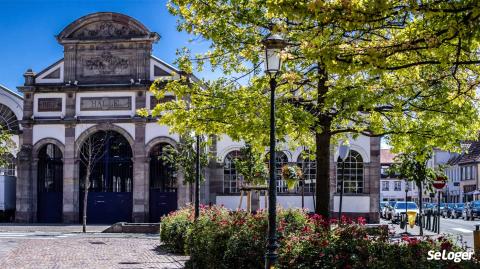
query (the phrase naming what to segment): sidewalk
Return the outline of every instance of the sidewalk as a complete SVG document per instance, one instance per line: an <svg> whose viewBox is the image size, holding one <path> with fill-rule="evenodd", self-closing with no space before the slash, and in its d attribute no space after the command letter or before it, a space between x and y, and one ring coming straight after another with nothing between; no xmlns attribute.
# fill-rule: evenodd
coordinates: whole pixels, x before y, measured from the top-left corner
<svg viewBox="0 0 480 269"><path fill-rule="evenodd" d="M0 232L48 232L71 233L82 233L82 225L76 224L50 224L28 223L0 223ZM102 232L111 225L87 225L87 233L98 233Z"/></svg>

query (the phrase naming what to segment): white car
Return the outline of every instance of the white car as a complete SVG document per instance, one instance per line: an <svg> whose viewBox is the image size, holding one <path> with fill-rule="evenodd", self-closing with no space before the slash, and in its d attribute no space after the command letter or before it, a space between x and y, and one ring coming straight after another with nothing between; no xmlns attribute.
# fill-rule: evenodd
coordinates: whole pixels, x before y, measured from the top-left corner
<svg viewBox="0 0 480 269"><path fill-rule="evenodd" d="M412 211L417 213L418 216L419 212L419 209L416 203L412 202L404 202L400 201L396 203L393 208L393 216L392 221L399 221L401 218L402 214L406 214L407 210L408 212L412 212Z"/></svg>

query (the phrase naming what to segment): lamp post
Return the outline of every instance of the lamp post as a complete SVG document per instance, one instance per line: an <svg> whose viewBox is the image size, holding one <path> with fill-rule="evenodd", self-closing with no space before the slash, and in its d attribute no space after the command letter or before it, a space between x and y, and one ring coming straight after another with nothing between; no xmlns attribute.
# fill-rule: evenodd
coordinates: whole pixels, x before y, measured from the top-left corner
<svg viewBox="0 0 480 269"><path fill-rule="evenodd" d="M407 211L408 206L407 202L409 187L407 179L405 182L405 234L407 234L408 218L408 213L407 215L408 209Z"/></svg>
<svg viewBox="0 0 480 269"><path fill-rule="evenodd" d="M342 143L339 147L339 157L342 161L342 172L341 183L340 194L339 209L339 213L338 217L339 223L341 220L342 211L342 207L344 188L344 180L345 172L344 174L345 165L345 161L348 155L349 155L350 147Z"/></svg>
<svg viewBox="0 0 480 269"><path fill-rule="evenodd" d="M270 144L269 177L269 191L268 214L268 238L265 261L265 268L268 269L274 268L278 256L277 252L276 221L276 186L275 163L275 152L276 148L275 131L275 100L276 76L280 70L282 62L280 55L281 50L286 47L286 42L278 35L271 35L262 41L265 51L265 72L269 75L270 79L269 83L271 92L270 99Z"/></svg>
<svg viewBox="0 0 480 269"><path fill-rule="evenodd" d="M200 136L196 134L196 153L195 164L196 168L195 179L195 188L194 215L194 219L197 220L199 216L199 207L200 201L199 197L200 179Z"/></svg>

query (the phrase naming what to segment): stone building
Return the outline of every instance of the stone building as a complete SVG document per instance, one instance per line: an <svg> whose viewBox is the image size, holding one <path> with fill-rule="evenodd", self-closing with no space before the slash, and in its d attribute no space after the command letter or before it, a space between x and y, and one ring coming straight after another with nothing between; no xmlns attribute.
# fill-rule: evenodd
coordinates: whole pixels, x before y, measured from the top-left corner
<svg viewBox="0 0 480 269"><path fill-rule="evenodd" d="M156 100L148 90L153 81L178 79L184 73L152 55L152 44L159 40L159 35L151 31L135 19L122 14L105 12L87 15L71 23L56 38L64 50L64 57L38 73L29 70L24 74L25 84L17 88L23 93L23 115L20 109L12 108L20 121L22 130L18 144L20 150L16 157L18 161L17 200L16 220L20 222L54 222L79 223L83 197L84 181L87 168L80 151L90 137L102 142L103 153L93 170L87 203L89 223L112 223L118 221L158 221L160 216L190 202L192 197L192 186L182 184L182 175L175 173L158 158L166 145L177 146L179 135L170 133L168 127L157 124L154 119L141 117L136 114L138 108L150 109L158 103L175 97L167 95L166 100ZM361 136L350 142L352 149L346 163L343 211L352 216L364 216L371 222L378 222L380 170L380 139ZM239 206L239 191L242 181L231 161L243 143L224 136L217 136L210 149L216 155L205 170L206 180L201 187L201 202L221 204L233 209ZM315 163L303 157L302 148L292 150L286 149L277 154L278 170L284 163L299 163L305 173L304 206L313 211L315 182ZM301 207L300 188L288 192L285 182L279 178L277 182L278 202L285 207ZM337 164L338 154L332 149L330 170L332 211L338 211L337 177L341 174ZM261 197L259 206L264 207L265 203Z"/></svg>

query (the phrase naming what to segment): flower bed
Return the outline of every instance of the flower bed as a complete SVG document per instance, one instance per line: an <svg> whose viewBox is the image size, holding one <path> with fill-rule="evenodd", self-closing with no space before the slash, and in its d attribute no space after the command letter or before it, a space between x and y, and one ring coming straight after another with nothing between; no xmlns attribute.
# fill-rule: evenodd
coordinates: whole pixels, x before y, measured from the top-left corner
<svg viewBox="0 0 480 269"><path fill-rule="evenodd" d="M307 214L301 210L287 209L278 209L278 227L279 256L277 268L414 268L480 268L476 260L459 262L427 260L429 250L463 251L445 238L421 240L407 237L399 242L389 242L387 234L369 235L362 219L355 221L343 218L340 223L326 221L320 216ZM219 206L202 207L197 222L193 222L193 208L189 207L172 213L161 220L160 240L170 251L190 255L190 261L186 267L192 267L194 260L197 268L263 268L268 224L266 212L262 211L252 214L241 211L231 211Z"/></svg>

